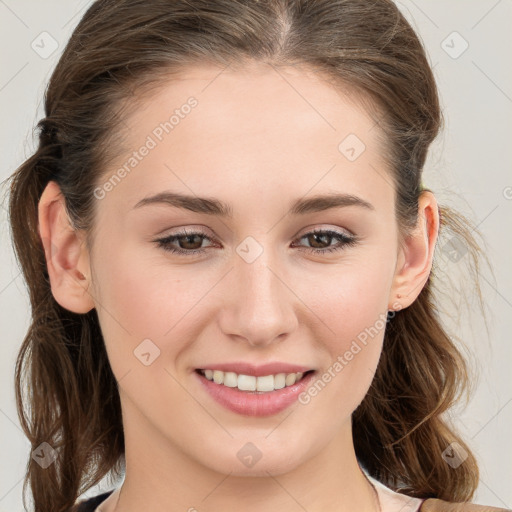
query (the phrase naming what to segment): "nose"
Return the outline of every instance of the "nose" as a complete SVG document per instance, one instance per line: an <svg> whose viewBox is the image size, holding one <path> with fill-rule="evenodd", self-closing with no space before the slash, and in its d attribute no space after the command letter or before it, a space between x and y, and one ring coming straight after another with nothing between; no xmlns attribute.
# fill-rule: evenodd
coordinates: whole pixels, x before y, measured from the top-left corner
<svg viewBox="0 0 512 512"><path fill-rule="evenodd" d="M298 324L296 312L297 297L289 287L286 277L286 271L282 272L283 265L278 265L276 259L270 256L270 251L264 250L262 254L254 261L250 263L236 255L233 270L224 284L227 296L224 306L220 312L219 321L221 330L226 336L244 341L252 346L265 346L282 340L296 329Z"/></svg>

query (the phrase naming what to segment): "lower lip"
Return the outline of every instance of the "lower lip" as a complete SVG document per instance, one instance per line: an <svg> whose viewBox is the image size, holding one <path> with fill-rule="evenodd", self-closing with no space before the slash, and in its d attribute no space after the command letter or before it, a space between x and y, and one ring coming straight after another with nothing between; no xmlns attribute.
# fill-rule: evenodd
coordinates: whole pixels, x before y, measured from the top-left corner
<svg viewBox="0 0 512 512"><path fill-rule="evenodd" d="M236 413L247 416L268 416L276 414L282 411L295 402L300 394L305 391L311 382L316 372L311 372L306 375L297 383L287 387L269 392L259 392L241 391L237 388L228 387L209 380L203 375L195 371L194 373L206 390L219 404Z"/></svg>

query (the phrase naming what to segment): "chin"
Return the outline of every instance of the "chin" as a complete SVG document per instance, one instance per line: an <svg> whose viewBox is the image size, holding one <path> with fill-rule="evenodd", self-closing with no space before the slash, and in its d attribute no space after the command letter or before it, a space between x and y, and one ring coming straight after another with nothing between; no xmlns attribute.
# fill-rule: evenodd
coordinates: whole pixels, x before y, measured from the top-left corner
<svg viewBox="0 0 512 512"><path fill-rule="evenodd" d="M307 451L309 443L300 442L285 444L282 437L276 436L274 440L266 439L271 429L265 431L264 436L260 437L246 435L242 438L232 439L224 445L221 453L219 453L219 444L215 445L210 457L204 459L204 451L199 462L210 469L219 473L243 477L268 477L269 473L274 476L285 474L292 471L303 463L308 457Z"/></svg>
<svg viewBox="0 0 512 512"><path fill-rule="evenodd" d="M214 471L223 474L230 474L230 476L245 477L268 477L269 475L276 476L286 474L292 471L299 465L299 461L291 461L287 453L281 453L268 457L263 457L251 466L246 466L237 459L234 463L232 458L213 464L206 464Z"/></svg>

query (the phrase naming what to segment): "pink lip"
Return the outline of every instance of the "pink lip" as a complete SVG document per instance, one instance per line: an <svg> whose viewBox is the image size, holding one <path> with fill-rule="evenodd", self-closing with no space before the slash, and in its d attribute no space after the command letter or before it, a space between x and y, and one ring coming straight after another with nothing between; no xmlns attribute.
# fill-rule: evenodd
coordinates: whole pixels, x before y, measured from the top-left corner
<svg viewBox="0 0 512 512"><path fill-rule="evenodd" d="M252 376L261 376L272 375L280 373L295 373L300 372L304 373L313 369L310 367L290 364L286 363L276 362L259 365L254 365L244 362L235 362L233 363L207 364L198 369L206 369L217 370Z"/></svg>
<svg viewBox="0 0 512 512"><path fill-rule="evenodd" d="M197 371L193 373L210 395L220 404L235 413L247 416L269 416L280 412L285 409L297 400L299 395L306 390L315 376L316 372L312 372L305 376L296 384L277 390L268 392L244 391L222 385L209 380ZM265 367L264 375L269 375L266 365ZM292 372L281 372L279 371L275 373L294 373ZM262 367L258 367L259 372Z"/></svg>

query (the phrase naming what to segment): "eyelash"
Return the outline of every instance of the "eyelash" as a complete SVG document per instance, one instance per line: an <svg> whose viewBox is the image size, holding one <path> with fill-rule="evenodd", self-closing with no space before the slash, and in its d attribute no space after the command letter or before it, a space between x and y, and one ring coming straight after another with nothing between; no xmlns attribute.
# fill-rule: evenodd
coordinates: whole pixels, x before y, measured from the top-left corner
<svg viewBox="0 0 512 512"><path fill-rule="evenodd" d="M311 235L318 234L327 235L339 241L340 243L332 247L321 249L317 249L310 247L303 247L300 249L315 254L322 254L339 251L348 246L351 246L357 243L358 239L354 236L349 236L343 233L331 230L322 230L318 229L304 234L296 240L300 240ZM206 234L199 232L188 232L185 230L163 238L155 240L158 246L169 252L184 255L188 255L204 253L206 249L195 249L187 250L174 247L170 245L173 242L182 237L187 237L198 235L210 241L213 241Z"/></svg>

